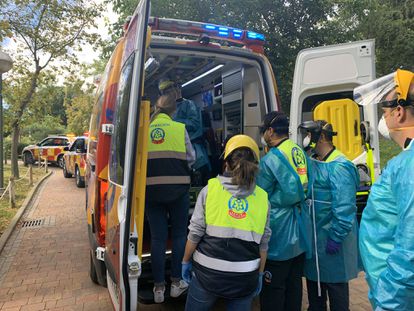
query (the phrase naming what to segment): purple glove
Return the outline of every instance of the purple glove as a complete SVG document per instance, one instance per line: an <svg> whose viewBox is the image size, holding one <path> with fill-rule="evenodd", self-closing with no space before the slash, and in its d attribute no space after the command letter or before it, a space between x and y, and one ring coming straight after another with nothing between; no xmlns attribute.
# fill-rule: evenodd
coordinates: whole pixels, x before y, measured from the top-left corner
<svg viewBox="0 0 414 311"><path fill-rule="evenodd" d="M341 243L335 241L329 238L328 239L326 246L326 253L332 255L338 253L341 247Z"/></svg>

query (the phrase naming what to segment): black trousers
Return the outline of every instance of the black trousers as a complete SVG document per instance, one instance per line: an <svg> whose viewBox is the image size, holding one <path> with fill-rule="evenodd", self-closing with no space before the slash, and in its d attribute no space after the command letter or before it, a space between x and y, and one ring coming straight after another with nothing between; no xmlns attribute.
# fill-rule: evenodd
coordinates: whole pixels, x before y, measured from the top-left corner
<svg viewBox="0 0 414 311"><path fill-rule="evenodd" d="M318 297L318 287L317 282L307 280L307 286L309 303L309 307L308 311L327 311L327 299L329 296L329 305L331 311L349 311L349 288L348 283L321 283L321 297Z"/></svg>
<svg viewBox="0 0 414 311"><path fill-rule="evenodd" d="M294 258L284 261L272 261L268 260L266 263L265 270L271 273L272 277L270 282L264 277L263 285L260 297L261 311L300 311L302 303L302 278L305 255L302 254Z"/></svg>

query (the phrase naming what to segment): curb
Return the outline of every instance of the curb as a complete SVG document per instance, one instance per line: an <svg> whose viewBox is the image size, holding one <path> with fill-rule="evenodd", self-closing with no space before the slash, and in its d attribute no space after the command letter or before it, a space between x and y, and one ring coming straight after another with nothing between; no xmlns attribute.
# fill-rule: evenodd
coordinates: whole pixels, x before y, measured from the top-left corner
<svg viewBox="0 0 414 311"><path fill-rule="evenodd" d="M12 233L19 221L22 216L26 210L31 204L40 187L46 179L52 175L53 171L49 171L49 173L41 178L38 182L29 193L14 217L12 219L8 227L7 228L3 233L0 238L0 253L1 253Z"/></svg>

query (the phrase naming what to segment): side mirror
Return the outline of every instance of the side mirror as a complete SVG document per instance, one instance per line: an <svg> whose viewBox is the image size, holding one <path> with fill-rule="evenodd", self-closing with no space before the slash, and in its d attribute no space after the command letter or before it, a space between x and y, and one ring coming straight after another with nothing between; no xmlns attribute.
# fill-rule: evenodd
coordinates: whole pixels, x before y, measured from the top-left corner
<svg viewBox="0 0 414 311"><path fill-rule="evenodd" d="M102 133L107 135L112 136L114 132L114 125L112 124L102 124Z"/></svg>
<svg viewBox="0 0 414 311"><path fill-rule="evenodd" d="M69 151L69 146L68 148L67 146L62 149L65 151Z"/></svg>

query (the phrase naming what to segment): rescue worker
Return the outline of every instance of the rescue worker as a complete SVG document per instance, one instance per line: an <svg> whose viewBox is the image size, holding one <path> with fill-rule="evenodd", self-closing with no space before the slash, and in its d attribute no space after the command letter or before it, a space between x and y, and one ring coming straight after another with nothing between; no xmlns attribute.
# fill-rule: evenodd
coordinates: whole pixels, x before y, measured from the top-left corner
<svg viewBox="0 0 414 311"><path fill-rule="evenodd" d="M176 108L175 98L170 95L162 95L156 103L156 109L152 117L149 132L147 178L146 197L146 215L149 223L151 235L151 262L154 281L154 301L161 304L164 300L165 286L165 254L168 235L168 220L170 220L172 236L171 284L170 297L178 297L188 288L188 284L181 280L181 261L184 251L187 231L189 202L189 189L190 185L189 166L194 163L195 153L184 124L172 120L171 116Z"/></svg>
<svg viewBox="0 0 414 311"><path fill-rule="evenodd" d="M307 285L309 305L309 311L327 311L327 295L329 299L330 311L349 311L349 290L348 281L356 277L359 271L357 241L356 194L359 183L359 176L356 168L333 144L333 136L338 135L333 130L332 125L322 120L305 122L300 126L310 132L310 143L315 158L310 160L312 176L310 189L308 189L308 197L312 199L313 239L313 246L312 257L305 261L304 274L307 280Z"/></svg>
<svg viewBox="0 0 414 311"><path fill-rule="evenodd" d="M246 135L236 135L227 142L224 153L225 173L209 180L208 185L202 189L198 197L196 206L190 223L187 243L183 263L183 279L190 283L185 310L190 311L211 310L218 298L224 298L227 305L227 310L242 311L250 311L253 298L260 292L269 239L271 234L269 227L269 205L267 193L255 184L256 175L258 170L259 149L254 140Z"/></svg>
<svg viewBox="0 0 414 311"><path fill-rule="evenodd" d="M379 133L386 138L392 140L402 148L402 152L389 161L376 182L372 187L366 207L363 212L360 228L360 239L359 246L368 284L370 289L369 296L374 310L414 310L414 180L413 176L414 166L414 73L403 69L357 88L354 92L355 101L362 105L381 104L383 114L378 126Z"/></svg>
<svg viewBox="0 0 414 311"><path fill-rule="evenodd" d="M305 202L306 197L305 193L308 182L307 158L304 152L299 146L289 139L289 119L283 112L271 112L265 116L261 132L263 136L262 142L271 150L261 159L260 168L257 184L268 193L271 205L270 218L270 227L272 231L265 270L263 289L260 299L261 305L261 310L281 310L292 311L301 310L302 298L302 279L305 254L308 248L307 239L310 235L310 221Z"/></svg>
<svg viewBox="0 0 414 311"><path fill-rule="evenodd" d="M196 178L191 184L200 186L205 185L209 177L211 169L210 163L204 139L202 115L201 110L194 101L182 97L181 85L169 79L162 79L159 83L158 87L161 94L172 94L175 96L177 103L177 107L176 111L172 117L174 121L184 123L192 144L196 153L196 160L192 167L194 169Z"/></svg>

